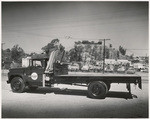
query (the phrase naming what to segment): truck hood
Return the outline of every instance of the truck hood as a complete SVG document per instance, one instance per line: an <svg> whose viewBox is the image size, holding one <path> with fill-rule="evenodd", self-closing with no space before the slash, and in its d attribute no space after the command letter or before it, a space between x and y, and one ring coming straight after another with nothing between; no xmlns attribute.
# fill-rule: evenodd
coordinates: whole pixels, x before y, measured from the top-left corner
<svg viewBox="0 0 150 119"><path fill-rule="evenodd" d="M28 68L25 67L18 67L20 68L15 68L9 69L9 72L16 72L16 73L24 71L24 70Z"/></svg>

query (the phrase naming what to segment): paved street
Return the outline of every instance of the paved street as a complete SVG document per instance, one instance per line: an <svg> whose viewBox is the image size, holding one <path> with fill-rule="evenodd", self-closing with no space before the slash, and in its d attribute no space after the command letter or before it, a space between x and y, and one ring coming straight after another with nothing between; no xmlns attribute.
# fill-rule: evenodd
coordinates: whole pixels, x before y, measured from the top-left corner
<svg viewBox="0 0 150 119"><path fill-rule="evenodd" d="M87 97L87 92L85 87L72 86L64 85L54 85L54 88L49 89L49 88L43 89L45 88L39 88L38 90L34 91L27 91L23 93L18 94L11 91L10 87L11 86L6 83L7 78L6 74L2 74L2 117L5 118L61 118L59 117L66 118L121 118L147 118L148 116L148 74L146 73L141 73L138 75L142 75L143 89L141 90L133 85L132 86L132 90L133 98L131 99L130 95L128 95L126 88L126 86L122 84L113 84L111 87L110 91L106 97L105 99L92 99Z"/></svg>

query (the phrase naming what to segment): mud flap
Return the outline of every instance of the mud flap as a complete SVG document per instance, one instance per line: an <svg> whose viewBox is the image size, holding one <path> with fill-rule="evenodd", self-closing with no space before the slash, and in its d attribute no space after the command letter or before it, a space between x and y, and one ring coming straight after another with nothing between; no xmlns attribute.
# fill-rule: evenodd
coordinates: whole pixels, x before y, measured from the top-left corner
<svg viewBox="0 0 150 119"><path fill-rule="evenodd" d="M141 90L142 88L142 83L140 78L138 81L138 86Z"/></svg>
<svg viewBox="0 0 150 119"><path fill-rule="evenodd" d="M131 87L130 83L126 83L126 87L130 94L131 94Z"/></svg>

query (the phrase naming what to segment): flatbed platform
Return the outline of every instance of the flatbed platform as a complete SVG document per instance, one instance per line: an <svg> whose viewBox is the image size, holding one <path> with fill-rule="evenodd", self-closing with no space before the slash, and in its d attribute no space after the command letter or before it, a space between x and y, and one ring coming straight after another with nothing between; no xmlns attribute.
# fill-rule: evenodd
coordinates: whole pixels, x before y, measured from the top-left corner
<svg viewBox="0 0 150 119"><path fill-rule="evenodd" d="M68 74L62 75L58 75L56 76L63 77L71 77L69 76L73 77L71 76L77 77L75 76L86 77L94 77L92 76L97 77L141 77L139 75L135 74L128 74L114 73L102 73L88 72L69 72Z"/></svg>
<svg viewBox="0 0 150 119"><path fill-rule="evenodd" d="M68 72L68 74L60 75L55 75L54 77L55 81L53 82L65 84L66 83L70 84L77 83L83 83L87 84L94 81L102 81L108 83L131 83L138 84L139 88L142 88L141 81L141 77L139 75L135 74L128 74L112 73L103 73L87 72Z"/></svg>

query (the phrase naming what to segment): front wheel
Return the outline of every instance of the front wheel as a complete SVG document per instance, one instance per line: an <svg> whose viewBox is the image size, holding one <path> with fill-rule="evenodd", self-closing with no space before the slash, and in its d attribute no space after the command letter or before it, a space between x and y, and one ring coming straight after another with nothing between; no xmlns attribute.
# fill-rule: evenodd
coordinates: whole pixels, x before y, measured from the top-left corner
<svg viewBox="0 0 150 119"><path fill-rule="evenodd" d="M105 83L101 81L94 81L96 82L91 82L88 87L88 93L91 98L102 99L104 99L108 91L107 85Z"/></svg>
<svg viewBox="0 0 150 119"><path fill-rule="evenodd" d="M22 93L23 92L25 88L25 84L22 78L20 77L16 77L12 79L11 82L11 88L13 92L18 93Z"/></svg>

